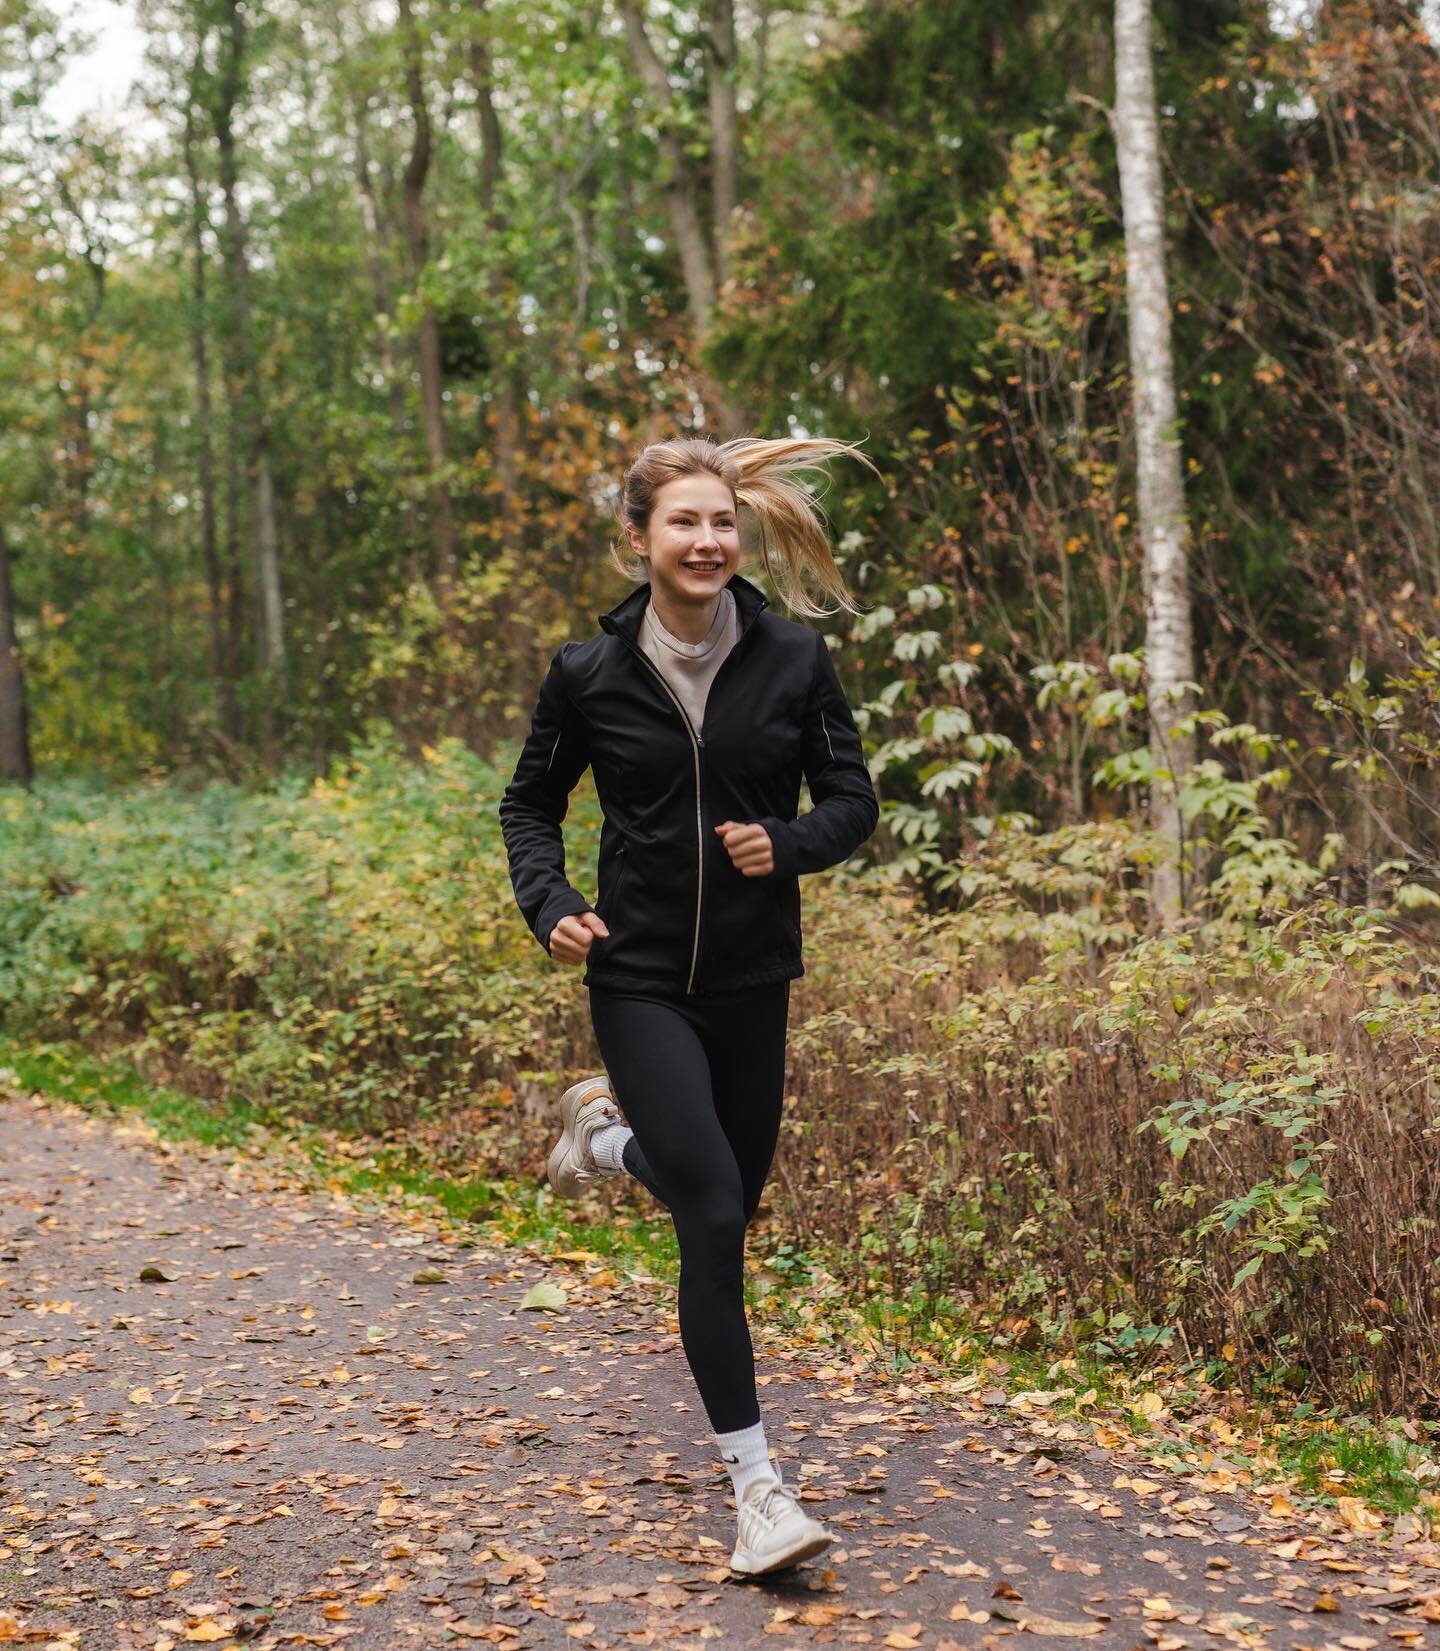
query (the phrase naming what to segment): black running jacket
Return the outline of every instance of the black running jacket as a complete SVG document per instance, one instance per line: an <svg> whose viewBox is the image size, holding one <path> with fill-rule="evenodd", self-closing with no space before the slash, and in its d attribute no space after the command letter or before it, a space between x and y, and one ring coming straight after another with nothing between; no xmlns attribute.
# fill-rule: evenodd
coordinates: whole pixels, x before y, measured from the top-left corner
<svg viewBox="0 0 1440 1651"><path fill-rule="evenodd" d="M803 975L799 877L844 862L874 830L880 814L859 735L822 634L771 612L760 588L737 574L728 583L736 603L739 635L711 683L699 737L671 688L638 643L639 627L651 590L645 583L598 620L602 634L558 649L541 687L532 726L498 809L517 905L542 949L560 918L596 909L610 933L592 941L582 983L672 994L711 994ZM589 765L603 812L595 907L567 881L561 828L571 792ZM764 825L773 845L774 872L745 877L733 864L714 826L729 820ZM809 785L813 808L797 819L801 774Z"/></svg>

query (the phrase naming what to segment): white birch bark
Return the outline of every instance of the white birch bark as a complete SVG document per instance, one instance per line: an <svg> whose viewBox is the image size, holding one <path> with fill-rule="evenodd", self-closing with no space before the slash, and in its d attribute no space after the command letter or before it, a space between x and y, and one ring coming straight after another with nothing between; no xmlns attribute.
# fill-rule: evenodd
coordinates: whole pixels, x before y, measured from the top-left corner
<svg viewBox="0 0 1440 1651"><path fill-rule="evenodd" d="M1188 583L1188 541L1177 419L1164 239L1164 206L1152 57L1152 14L1150 0L1115 0L1115 100L1113 123L1121 183L1126 255L1130 358L1146 617L1146 663L1152 751L1161 775L1151 784L1151 824L1170 846L1173 854L1153 869L1152 906L1161 924L1173 923L1182 911L1184 833L1174 783L1194 762L1194 739L1175 732L1175 721L1194 707L1176 685L1194 679L1193 635Z"/></svg>

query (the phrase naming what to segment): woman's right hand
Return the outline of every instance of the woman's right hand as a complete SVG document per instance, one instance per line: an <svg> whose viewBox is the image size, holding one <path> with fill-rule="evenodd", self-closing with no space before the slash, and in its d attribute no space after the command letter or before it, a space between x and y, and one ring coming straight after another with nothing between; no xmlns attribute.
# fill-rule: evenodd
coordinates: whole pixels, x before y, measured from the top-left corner
<svg viewBox="0 0 1440 1651"><path fill-rule="evenodd" d="M579 964L586 962L593 940L597 937L608 937L609 932L602 918L594 911L562 917L551 930L547 948L552 958L564 963Z"/></svg>

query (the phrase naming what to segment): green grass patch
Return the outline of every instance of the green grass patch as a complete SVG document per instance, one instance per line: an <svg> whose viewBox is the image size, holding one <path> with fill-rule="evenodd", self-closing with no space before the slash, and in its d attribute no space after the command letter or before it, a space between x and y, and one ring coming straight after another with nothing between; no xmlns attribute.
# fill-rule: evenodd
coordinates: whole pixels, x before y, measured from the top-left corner
<svg viewBox="0 0 1440 1651"><path fill-rule="evenodd" d="M124 1060L97 1057L75 1044L51 1042L24 1045L0 1036L0 1064L17 1073L23 1085L92 1110L141 1113L166 1138L197 1141L213 1147L238 1147L248 1141L258 1120L247 1104L237 1100L218 1107L183 1092L150 1083Z"/></svg>
<svg viewBox="0 0 1440 1651"><path fill-rule="evenodd" d="M1284 1471L1308 1494L1329 1505L1342 1496L1359 1498L1380 1512L1393 1516L1414 1511L1437 1478L1435 1461L1425 1444L1409 1439L1398 1426L1378 1426L1365 1418L1329 1416L1317 1428L1303 1432L1283 1430L1276 1451Z"/></svg>

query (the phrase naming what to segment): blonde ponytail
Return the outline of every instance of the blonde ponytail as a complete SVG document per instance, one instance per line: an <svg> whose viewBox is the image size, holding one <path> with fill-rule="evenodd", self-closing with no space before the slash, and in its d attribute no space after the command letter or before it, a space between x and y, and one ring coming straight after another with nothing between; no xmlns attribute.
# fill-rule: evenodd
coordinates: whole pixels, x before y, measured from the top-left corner
<svg viewBox="0 0 1440 1651"><path fill-rule="evenodd" d="M853 455L878 475L876 467L856 444L824 438L744 438L717 443L707 438L687 438L648 445L627 472L621 510L623 519L642 531L647 530L656 494L667 482L698 473L713 474L729 486L738 503L753 512L758 531L761 560L779 598L792 613L820 618L843 609L855 615L862 611L849 592L831 549L824 512L815 495L790 477L798 472L821 471L830 459L841 454ZM630 579L646 578L642 558L627 562L615 546L611 561ZM808 578L837 603L833 609L817 605L804 586Z"/></svg>

